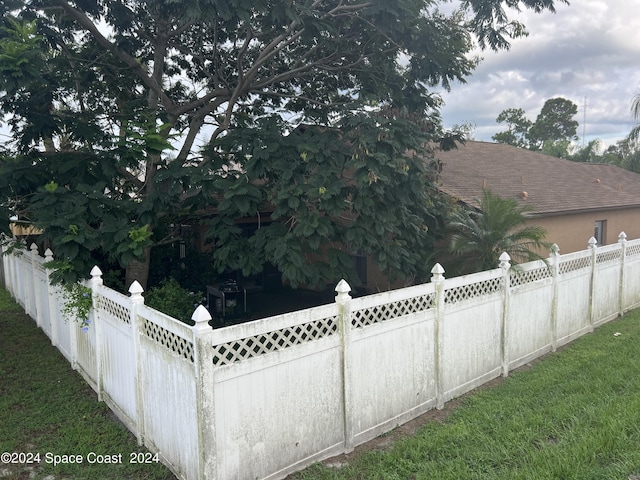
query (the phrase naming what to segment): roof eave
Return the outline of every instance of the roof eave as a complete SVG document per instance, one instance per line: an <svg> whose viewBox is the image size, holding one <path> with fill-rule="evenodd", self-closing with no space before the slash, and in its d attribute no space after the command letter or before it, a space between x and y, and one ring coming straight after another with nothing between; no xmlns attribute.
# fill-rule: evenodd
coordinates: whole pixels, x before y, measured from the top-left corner
<svg viewBox="0 0 640 480"><path fill-rule="evenodd" d="M534 217L546 217L562 215L570 215L584 213L605 212L619 210L627 210L635 208L640 208L640 204L634 204L630 205L622 205L602 207L596 207L576 209L564 210L542 211L543 212L538 211L530 212L527 216Z"/></svg>

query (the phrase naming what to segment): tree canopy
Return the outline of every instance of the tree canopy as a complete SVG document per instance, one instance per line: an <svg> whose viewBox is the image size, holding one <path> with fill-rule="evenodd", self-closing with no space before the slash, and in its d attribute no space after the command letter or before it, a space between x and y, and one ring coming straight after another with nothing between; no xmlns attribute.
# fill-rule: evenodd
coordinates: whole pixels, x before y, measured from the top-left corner
<svg viewBox="0 0 640 480"><path fill-rule="evenodd" d="M178 240L182 225L206 221L217 268L239 268L246 274L258 272L266 261L274 264L291 284L332 282L349 267L348 254L356 251L371 255L384 271L410 276L420 274L420 252L430 246L439 210L435 184L438 167L426 146L448 144L440 122L438 88L449 89L453 82L463 82L479 61L469 55L475 42L485 48L506 49L510 39L527 34L523 25L511 19L499 0L464 0L456 11L445 15L434 0L303 0L299 1L243 0L75 0L0 0L0 108L12 130L13 142L4 146L0 167L3 212L31 222L45 231L41 238L53 247L66 281L86 273L99 256L127 267L127 285L135 278L145 284L151 247ZM554 11L554 0L524 0L508 6ZM256 228L249 232L238 224L249 217Z"/></svg>
<svg viewBox="0 0 640 480"><path fill-rule="evenodd" d="M497 118L495 122L502 123L506 123L508 127L506 131L495 134L492 139L499 143L507 144L523 148L528 148L530 144L529 138L529 131L534 123L526 118L524 109L518 108L511 108L502 111Z"/></svg>
<svg viewBox="0 0 640 480"><path fill-rule="evenodd" d="M548 154L560 157L566 157L569 153L570 142L577 139L578 122L573 119L577 112L578 107L572 101L559 97L546 100L534 123L526 118L524 109L518 108L510 108L502 111L495 121L499 123L506 123L508 127L506 131L495 134L492 139L499 143L504 143L527 149L541 151Z"/></svg>

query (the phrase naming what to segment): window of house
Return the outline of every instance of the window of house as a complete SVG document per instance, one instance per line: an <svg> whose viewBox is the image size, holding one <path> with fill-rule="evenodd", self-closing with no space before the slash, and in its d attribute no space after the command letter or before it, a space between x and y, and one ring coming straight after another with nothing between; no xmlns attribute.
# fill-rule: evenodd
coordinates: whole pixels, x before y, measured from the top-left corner
<svg viewBox="0 0 640 480"><path fill-rule="evenodd" d="M606 237L606 220L599 220L595 222L594 231L594 237L597 241L597 245L604 245Z"/></svg>

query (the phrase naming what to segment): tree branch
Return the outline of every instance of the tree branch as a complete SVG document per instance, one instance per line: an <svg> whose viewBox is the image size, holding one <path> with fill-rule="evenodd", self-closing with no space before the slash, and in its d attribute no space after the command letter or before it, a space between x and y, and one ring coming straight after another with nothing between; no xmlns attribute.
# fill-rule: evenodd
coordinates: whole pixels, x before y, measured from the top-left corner
<svg viewBox="0 0 640 480"><path fill-rule="evenodd" d="M67 1L61 0L55 0L55 3L61 7L67 13L78 22L79 25L88 31L99 44L106 49L112 52L133 70L147 87L155 92L161 100L167 111L172 111L175 107L173 102L166 94L162 88L161 84L159 84L151 77L147 73L138 60L132 57L125 52L121 50L112 42L105 38L91 19L87 15L73 7Z"/></svg>

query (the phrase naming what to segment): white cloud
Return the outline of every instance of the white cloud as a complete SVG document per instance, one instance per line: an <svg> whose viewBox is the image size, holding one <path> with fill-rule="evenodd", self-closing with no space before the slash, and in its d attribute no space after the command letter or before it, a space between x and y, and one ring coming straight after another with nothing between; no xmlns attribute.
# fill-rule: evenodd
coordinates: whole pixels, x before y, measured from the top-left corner
<svg viewBox="0 0 640 480"><path fill-rule="evenodd" d="M442 93L446 104L443 110L445 126L470 122L476 125L475 138L490 141L492 135L505 128L494 120L505 108L523 108L529 118L534 119L547 99L559 96L571 100L581 108L576 118L580 124L578 134L581 135L584 123L586 141L596 138L612 143L626 135L634 124L630 111L631 101L640 91L640 0L573 0L571 6L557 5L557 14L523 12L516 17L526 25L530 33L528 37L513 41L511 50L497 53L483 52L484 60L465 85L453 85L451 93ZM583 106L586 97L586 124Z"/></svg>

